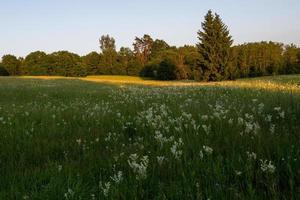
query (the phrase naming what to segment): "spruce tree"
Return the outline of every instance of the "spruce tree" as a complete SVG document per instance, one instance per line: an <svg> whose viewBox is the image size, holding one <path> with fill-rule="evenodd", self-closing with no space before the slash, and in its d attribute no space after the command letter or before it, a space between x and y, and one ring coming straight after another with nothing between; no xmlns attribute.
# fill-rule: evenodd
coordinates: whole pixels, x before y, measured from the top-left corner
<svg viewBox="0 0 300 200"><path fill-rule="evenodd" d="M200 56L198 63L198 67L200 71L200 79L207 81L219 81L227 79L232 78L231 72L232 68L230 58L230 49L233 42L232 38L227 27L223 22L218 14L213 14L210 9L205 17L205 20L202 24L202 29L198 33L198 38L200 41L197 45Z"/></svg>

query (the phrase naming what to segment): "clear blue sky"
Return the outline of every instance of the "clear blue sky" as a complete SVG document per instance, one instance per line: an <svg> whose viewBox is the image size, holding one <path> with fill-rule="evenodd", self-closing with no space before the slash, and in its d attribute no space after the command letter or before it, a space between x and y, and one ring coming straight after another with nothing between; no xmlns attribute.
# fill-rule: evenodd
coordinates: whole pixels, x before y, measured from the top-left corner
<svg viewBox="0 0 300 200"><path fill-rule="evenodd" d="M145 32L155 38L163 39L172 45L196 44L197 40L196 33L200 28L203 17L209 8L220 14L224 21L228 25L235 40L235 44L253 41L270 40L300 45L300 0L104 0L6 0L2 0L0 4L0 56L10 53L19 56L24 56L33 51L40 50L51 52L59 50L68 50L82 55L94 50L99 51L98 44L98 38L103 34L109 34L116 39L117 47L124 46L131 46L135 36L142 36Z"/></svg>

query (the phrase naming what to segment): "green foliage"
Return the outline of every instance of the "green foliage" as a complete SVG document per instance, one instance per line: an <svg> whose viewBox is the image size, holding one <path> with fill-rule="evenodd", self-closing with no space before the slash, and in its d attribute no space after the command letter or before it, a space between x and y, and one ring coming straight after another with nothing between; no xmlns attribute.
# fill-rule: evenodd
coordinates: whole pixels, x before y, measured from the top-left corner
<svg viewBox="0 0 300 200"><path fill-rule="evenodd" d="M7 70L3 67L1 63L0 64L0 76L9 76L9 74Z"/></svg>
<svg viewBox="0 0 300 200"><path fill-rule="evenodd" d="M175 80L176 78L176 66L171 60L167 59L164 59L159 65L157 71L157 76L156 76L158 80Z"/></svg>
<svg viewBox="0 0 300 200"><path fill-rule="evenodd" d="M86 76L86 66L81 62L81 58L77 54L71 53L67 51L58 51L60 52L55 52L49 55L48 56L47 64L48 68L48 72L50 75L71 76Z"/></svg>
<svg viewBox="0 0 300 200"><path fill-rule="evenodd" d="M154 62L152 63L147 64L142 70L141 69L140 76L144 77L153 78L155 78L157 75L157 71L159 67L159 64L158 64Z"/></svg>
<svg viewBox="0 0 300 200"><path fill-rule="evenodd" d="M269 42L262 42L258 43L251 43L240 45L233 47L234 62L233 62L237 69L239 73L240 77L253 77L258 76L273 75L277 74L282 73L283 69L283 51L284 53L283 45L279 43Z"/></svg>
<svg viewBox="0 0 300 200"><path fill-rule="evenodd" d="M85 66L86 66L87 70L87 74L90 75L97 75L101 74L101 70L99 66L100 66L101 59L101 55L96 52L92 52L82 57L82 61Z"/></svg>
<svg viewBox="0 0 300 200"><path fill-rule="evenodd" d="M300 73L300 49L295 46L296 45L290 44L292 45L288 45L285 47L284 56L283 54L285 66L284 67L284 72L288 74L291 74Z"/></svg>
<svg viewBox="0 0 300 200"><path fill-rule="evenodd" d="M22 70L23 74L30 75L46 75L48 74L48 70L47 55L46 53L40 51L36 51L29 54L24 60L22 64Z"/></svg>
<svg viewBox="0 0 300 200"><path fill-rule="evenodd" d="M151 50L151 59L155 59L156 57L160 56L161 52L162 52L170 48L170 47L164 40L156 39L153 43Z"/></svg>
<svg viewBox="0 0 300 200"><path fill-rule="evenodd" d="M118 72L115 71L115 67L117 64L117 54L116 50L115 39L114 38L109 36L110 35L104 35L100 38L99 42L100 44L100 48L102 52L102 58L100 64L100 68L101 74L108 74L110 75L118 73Z"/></svg>
<svg viewBox="0 0 300 200"><path fill-rule="evenodd" d="M197 45L200 55L198 67L200 68L202 79L206 81L218 81L228 79L225 73L230 64L230 48L233 42L227 27L222 21L218 14L213 15L212 11L208 11L207 15L205 16L205 20L202 24L202 29L204 30L198 32L198 38L200 41Z"/></svg>
<svg viewBox="0 0 300 200"><path fill-rule="evenodd" d="M12 55L4 55L2 58L2 65L6 71L7 71L9 75L13 76L18 75L20 75L20 71L21 61L17 59L18 58Z"/></svg>
<svg viewBox="0 0 300 200"><path fill-rule="evenodd" d="M149 60L150 58L151 53L153 45L153 40L150 35L145 34L142 38L138 38L138 37L135 38L135 42L133 44L134 49L134 53L136 57L143 66L145 66Z"/></svg>
<svg viewBox="0 0 300 200"><path fill-rule="evenodd" d="M134 55L131 49L129 48L121 47L119 52L118 53L118 62L120 66L120 72L117 74L126 75L135 75L136 71L135 73L134 67L136 66L133 66L134 60Z"/></svg>

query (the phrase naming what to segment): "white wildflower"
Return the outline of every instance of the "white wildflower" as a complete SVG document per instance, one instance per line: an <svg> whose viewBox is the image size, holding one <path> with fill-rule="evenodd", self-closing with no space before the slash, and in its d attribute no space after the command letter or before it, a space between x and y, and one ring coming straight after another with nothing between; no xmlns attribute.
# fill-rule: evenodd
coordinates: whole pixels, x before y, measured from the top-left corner
<svg viewBox="0 0 300 200"><path fill-rule="evenodd" d="M238 123L239 125L243 125L244 123L244 119L240 117L238 119Z"/></svg>
<svg viewBox="0 0 300 200"><path fill-rule="evenodd" d="M171 152L174 156L176 159L180 159L180 156L181 158L183 152L181 152L183 151L179 149L183 144L183 143L181 138L180 137L178 142L176 141L175 141L170 150L171 150Z"/></svg>
<svg viewBox="0 0 300 200"><path fill-rule="evenodd" d="M283 111L279 113L279 115L283 120L285 117L285 112Z"/></svg>
<svg viewBox="0 0 300 200"><path fill-rule="evenodd" d="M275 129L275 124L271 124L270 129L269 129L272 135L273 133L274 135Z"/></svg>
<svg viewBox="0 0 300 200"><path fill-rule="evenodd" d="M201 151L200 149L199 156L201 160L202 160L204 156L202 149Z"/></svg>
<svg viewBox="0 0 300 200"><path fill-rule="evenodd" d="M208 125L202 125L202 127L207 135L211 132L211 125L207 126Z"/></svg>
<svg viewBox="0 0 300 200"><path fill-rule="evenodd" d="M102 183L100 180L99 186L102 191L104 196L107 197L108 197L111 185L111 183L109 182L102 184Z"/></svg>
<svg viewBox="0 0 300 200"><path fill-rule="evenodd" d="M246 152L249 160L256 160L257 158L257 157L256 153L252 152L247 152L249 151Z"/></svg>
<svg viewBox="0 0 300 200"><path fill-rule="evenodd" d="M113 182L114 181L117 185L118 184L123 180L123 175L122 171L118 171L118 173L113 175L111 178Z"/></svg>
<svg viewBox="0 0 300 200"><path fill-rule="evenodd" d="M211 155L213 153L213 149L211 147L207 146L203 146L203 149L206 154Z"/></svg>
<svg viewBox="0 0 300 200"><path fill-rule="evenodd" d="M242 175L242 172L237 170L235 170L235 174L238 176Z"/></svg>
<svg viewBox="0 0 300 200"><path fill-rule="evenodd" d="M68 199L72 199L73 198L75 193L74 192L72 189L68 188L68 190L64 195L65 198Z"/></svg>
<svg viewBox="0 0 300 200"><path fill-rule="evenodd" d="M128 160L128 163L129 165L136 174L136 178L137 180L146 179L147 175L147 171L148 163L149 163L148 156L143 156L138 162L138 158L137 154L131 154Z"/></svg>
<svg viewBox="0 0 300 200"><path fill-rule="evenodd" d="M272 120L272 115L267 115L266 117L266 121L269 122L273 121Z"/></svg>
<svg viewBox="0 0 300 200"><path fill-rule="evenodd" d="M77 139L76 142L79 144L77 145L81 145L82 141L81 139Z"/></svg>
<svg viewBox="0 0 300 200"><path fill-rule="evenodd" d="M62 165L59 165L58 168L58 172L61 172L62 170Z"/></svg>
<svg viewBox="0 0 300 200"><path fill-rule="evenodd" d="M165 157L163 156L157 156L157 161L160 166L162 165L164 160L165 160Z"/></svg>
<svg viewBox="0 0 300 200"><path fill-rule="evenodd" d="M272 161L264 160L260 160L261 164L260 166L262 171L266 173L274 174L273 173L275 172L276 168L272 163Z"/></svg>
<svg viewBox="0 0 300 200"><path fill-rule="evenodd" d="M203 121L207 121L208 120L208 116L206 115L202 115L201 118Z"/></svg>
<svg viewBox="0 0 300 200"><path fill-rule="evenodd" d="M274 110L278 112L280 112L281 108L282 107L275 107Z"/></svg>

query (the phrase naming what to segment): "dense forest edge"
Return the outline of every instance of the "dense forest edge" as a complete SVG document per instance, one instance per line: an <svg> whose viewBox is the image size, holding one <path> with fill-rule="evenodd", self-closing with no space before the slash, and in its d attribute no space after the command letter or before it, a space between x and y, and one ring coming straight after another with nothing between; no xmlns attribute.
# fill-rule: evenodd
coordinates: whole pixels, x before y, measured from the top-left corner
<svg viewBox="0 0 300 200"><path fill-rule="evenodd" d="M218 14L213 14L212 11L208 11L198 35L199 42L195 46L187 45L180 47L171 46L161 39L154 39L149 35L145 34L144 36L135 38L133 45L133 50L126 47L121 47L118 51L116 48L116 43L114 38L108 35L103 35L99 40L100 52L92 52L84 56L80 56L74 53L66 51L60 51L48 54L41 51L32 52L24 58L11 55L4 55L0 63L0 76L7 76L39 75L54 76L81 77L92 75L123 75L147 77L160 80L186 80L209 81L234 80L240 78L300 73L300 48L293 44L286 45L278 42L266 41L242 44L233 46L233 40L228 28L224 23Z"/></svg>

